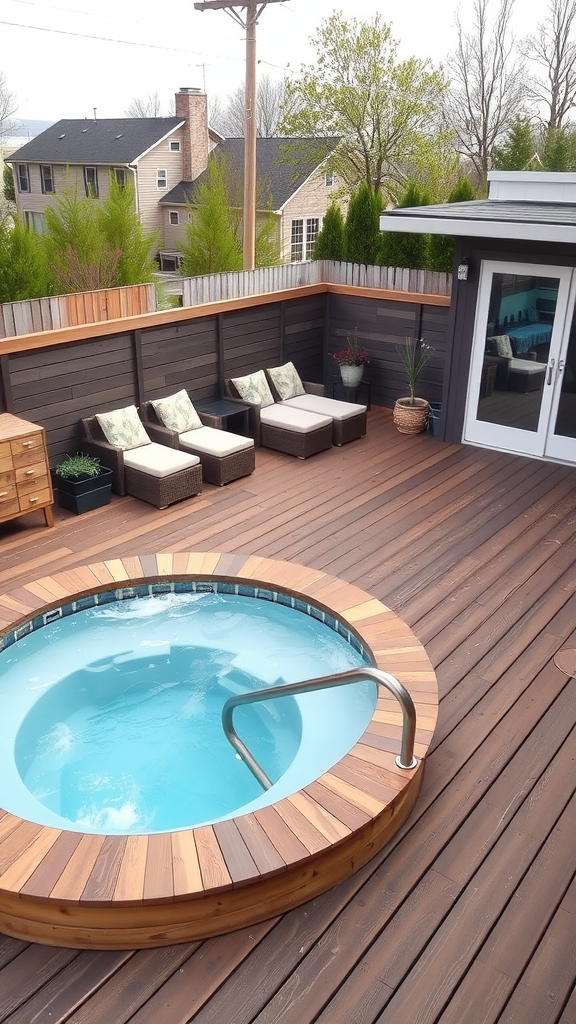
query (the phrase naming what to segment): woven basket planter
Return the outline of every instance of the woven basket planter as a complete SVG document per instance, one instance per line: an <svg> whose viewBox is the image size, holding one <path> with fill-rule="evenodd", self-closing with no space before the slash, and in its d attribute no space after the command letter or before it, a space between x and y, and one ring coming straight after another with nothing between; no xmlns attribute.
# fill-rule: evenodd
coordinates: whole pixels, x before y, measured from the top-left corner
<svg viewBox="0 0 576 1024"><path fill-rule="evenodd" d="M401 398L396 401L393 413L393 419L398 431L407 434L414 434L422 432L426 429L429 411L429 403L426 399L414 398L414 404L410 404L410 398Z"/></svg>

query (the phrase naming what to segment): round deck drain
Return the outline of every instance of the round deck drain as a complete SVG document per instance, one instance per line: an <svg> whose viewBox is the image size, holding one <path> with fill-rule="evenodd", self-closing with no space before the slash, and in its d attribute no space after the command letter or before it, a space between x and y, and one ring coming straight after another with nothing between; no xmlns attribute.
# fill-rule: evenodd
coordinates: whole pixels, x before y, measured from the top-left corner
<svg viewBox="0 0 576 1024"><path fill-rule="evenodd" d="M560 670L566 674L576 678L576 649L572 648L565 648L557 652L553 659L555 664Z"/></svg>

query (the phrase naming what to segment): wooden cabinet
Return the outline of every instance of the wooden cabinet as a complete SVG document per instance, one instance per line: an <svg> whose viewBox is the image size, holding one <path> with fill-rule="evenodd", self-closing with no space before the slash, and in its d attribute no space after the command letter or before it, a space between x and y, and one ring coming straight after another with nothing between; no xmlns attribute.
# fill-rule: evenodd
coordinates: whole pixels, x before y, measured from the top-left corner
<svg viewBox="0 0 576 1024"><path fill-rule="evenodd" d="M0 523L38 509L43 509L45 518L46 526L54 526L52 505L53 496L46 449L45 431L42 427L8 413L2 413L0 417Z"/></svg>

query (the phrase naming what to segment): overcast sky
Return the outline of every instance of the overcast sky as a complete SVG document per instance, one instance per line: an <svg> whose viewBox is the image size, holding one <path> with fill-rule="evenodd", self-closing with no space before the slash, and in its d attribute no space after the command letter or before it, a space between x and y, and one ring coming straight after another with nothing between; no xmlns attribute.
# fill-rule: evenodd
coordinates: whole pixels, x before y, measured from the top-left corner
<svg viewBox="0 0 576 1024"><path fill-rule="evenodd" d="M209 97L218 95L223 99L244 81L244 39L241 27L223 10L195 11L193 0L97 0L0 0L0 68L17 100L19 118L54 120L94 116L94 107L99 117L123 117L132 99L157 91L167 112L170 101L181 86L204 87ZM315 58L309 41L319 23L337 8L347 17L368 20L379 10L401 45L401 56L429 57L439 63L454 45L454 13L458 0L380 0L340 0L287 0L283 3L272 3L263 11L257 32L259 72L281 77L286 67L288 75ZM540 0L517 0L516 31L523 33L534 30L546 5ZM473 7L473 0L460 0L463 21Z"/></svg>

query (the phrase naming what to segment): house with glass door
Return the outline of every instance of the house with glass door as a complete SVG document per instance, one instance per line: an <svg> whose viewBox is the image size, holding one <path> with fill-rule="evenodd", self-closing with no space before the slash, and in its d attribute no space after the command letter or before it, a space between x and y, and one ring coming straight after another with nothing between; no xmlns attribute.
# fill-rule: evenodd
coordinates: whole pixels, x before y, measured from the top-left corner
<svg viewBox="0 0 576 1024"><path fill-rule="evenodd" d="M456 236L456 250L442 394L442 436L446 439L568 464L576 463L576 173L494 172L489 173L490 192L487 200L385 211L380 218L381 230L432 233Z"/></svg>

